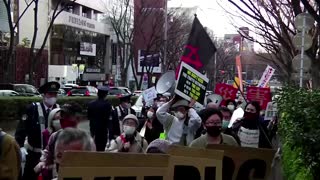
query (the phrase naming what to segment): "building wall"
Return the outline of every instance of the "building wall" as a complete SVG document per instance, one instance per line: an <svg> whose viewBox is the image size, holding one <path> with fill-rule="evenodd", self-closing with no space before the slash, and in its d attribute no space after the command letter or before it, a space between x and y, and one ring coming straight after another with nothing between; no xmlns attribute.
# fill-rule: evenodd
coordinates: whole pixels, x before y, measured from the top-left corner
<svg viewBox="0 0 320 180"><path fill-rule="evenodd" d="M39 0L38 6L38 28L37 39L35 44L35 48L40 48L43 42L46 32L48 28L48 21L49 15L48 17L49 11L48 12L49 5L49 1L47 0ZM19 44L21 44L23 39L27 37L31 44L31 42L33 37L34 27L34 10L33 12L34 5L32 5L26 12L19 22ZM19 16L20 16L26 7L26 5L25 1L21 0L19 0ZM46 49L48 45L48 41L45 46Z"/></svg>

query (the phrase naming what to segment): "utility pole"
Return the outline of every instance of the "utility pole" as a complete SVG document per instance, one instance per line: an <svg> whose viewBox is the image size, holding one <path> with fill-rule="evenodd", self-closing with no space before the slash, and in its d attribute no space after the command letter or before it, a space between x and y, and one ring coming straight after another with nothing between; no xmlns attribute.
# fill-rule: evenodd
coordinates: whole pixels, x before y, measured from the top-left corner
<svg viewBox="0 0 320 180"><path fill-rule="evenodd" d="M162 71L164 74L165 70L165 65L167 61L167 39L168 23L168 0L165 0L165 12L164 19L165 17L164 32L164 51L163 60L164 62L162 64L163 68L162 66Z"/></svg>

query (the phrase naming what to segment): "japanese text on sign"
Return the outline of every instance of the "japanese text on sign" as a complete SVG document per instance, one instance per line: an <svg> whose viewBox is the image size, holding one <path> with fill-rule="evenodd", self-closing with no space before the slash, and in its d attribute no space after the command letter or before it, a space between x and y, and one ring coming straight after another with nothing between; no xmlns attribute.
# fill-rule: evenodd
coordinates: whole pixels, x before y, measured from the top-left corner
<svg viewBox="0 0 320 180"><path fill-rule="evenodd" d="M182 63L181 66L177 85L176 89L176 93L181 96L188 100L193 99L200 103L203 103L206 90L206 87L208 83L208 79L190 66L185 63Z"/></svg>

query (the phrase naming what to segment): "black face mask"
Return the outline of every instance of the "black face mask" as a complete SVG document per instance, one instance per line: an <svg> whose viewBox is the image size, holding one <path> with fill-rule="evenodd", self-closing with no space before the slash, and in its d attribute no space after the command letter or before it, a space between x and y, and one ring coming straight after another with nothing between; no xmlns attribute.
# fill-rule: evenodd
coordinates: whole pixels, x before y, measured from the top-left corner
<svg viewBox="0 0 320 180"><path fill-rule="evenodd" d="M212 137L217 137L221 134L222 128L221 126L207 126L206 128L207 134L211 136Z"/></svg>

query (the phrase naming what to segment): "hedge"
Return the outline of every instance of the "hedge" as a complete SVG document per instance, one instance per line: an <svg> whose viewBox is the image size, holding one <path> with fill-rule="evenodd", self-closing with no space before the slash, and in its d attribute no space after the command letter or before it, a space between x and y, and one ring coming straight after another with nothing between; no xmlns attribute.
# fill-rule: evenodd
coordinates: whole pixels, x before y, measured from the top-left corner
<svg viewBox="0 0 320 180"><path fill-rule="evenodd" d="M41 98L35 97L1 97L0 100L0 122L3 121L7 121L18 120L20 119L22 114L24 114L27 106L33 102L37 102L41 101ZM85 112L87 108L87 104L91 101L96 99L96 97L60 97L62 98L58 98L58 104L62 105L68 102L75 102L79 104L83 108L84 112ZM106 98L110 101L109 102L114 106L117 106L119 103L119 99L116 97L111 96ZM132 98L132 102L136 101L137 97L133 96Z"/></svg>
<svg viewBox="0 0 320 180"><path fill-rule="evenodd" d="M283 145L282 152L282 158L283 168L285 175L288 180L298 180L302 179L307 180L320 179L319 169L320 171L320 90L316 90L312 92L302 89L287 87L282 90L278 99L277 98L278 109L281 114L279 131Z"/></svg>

